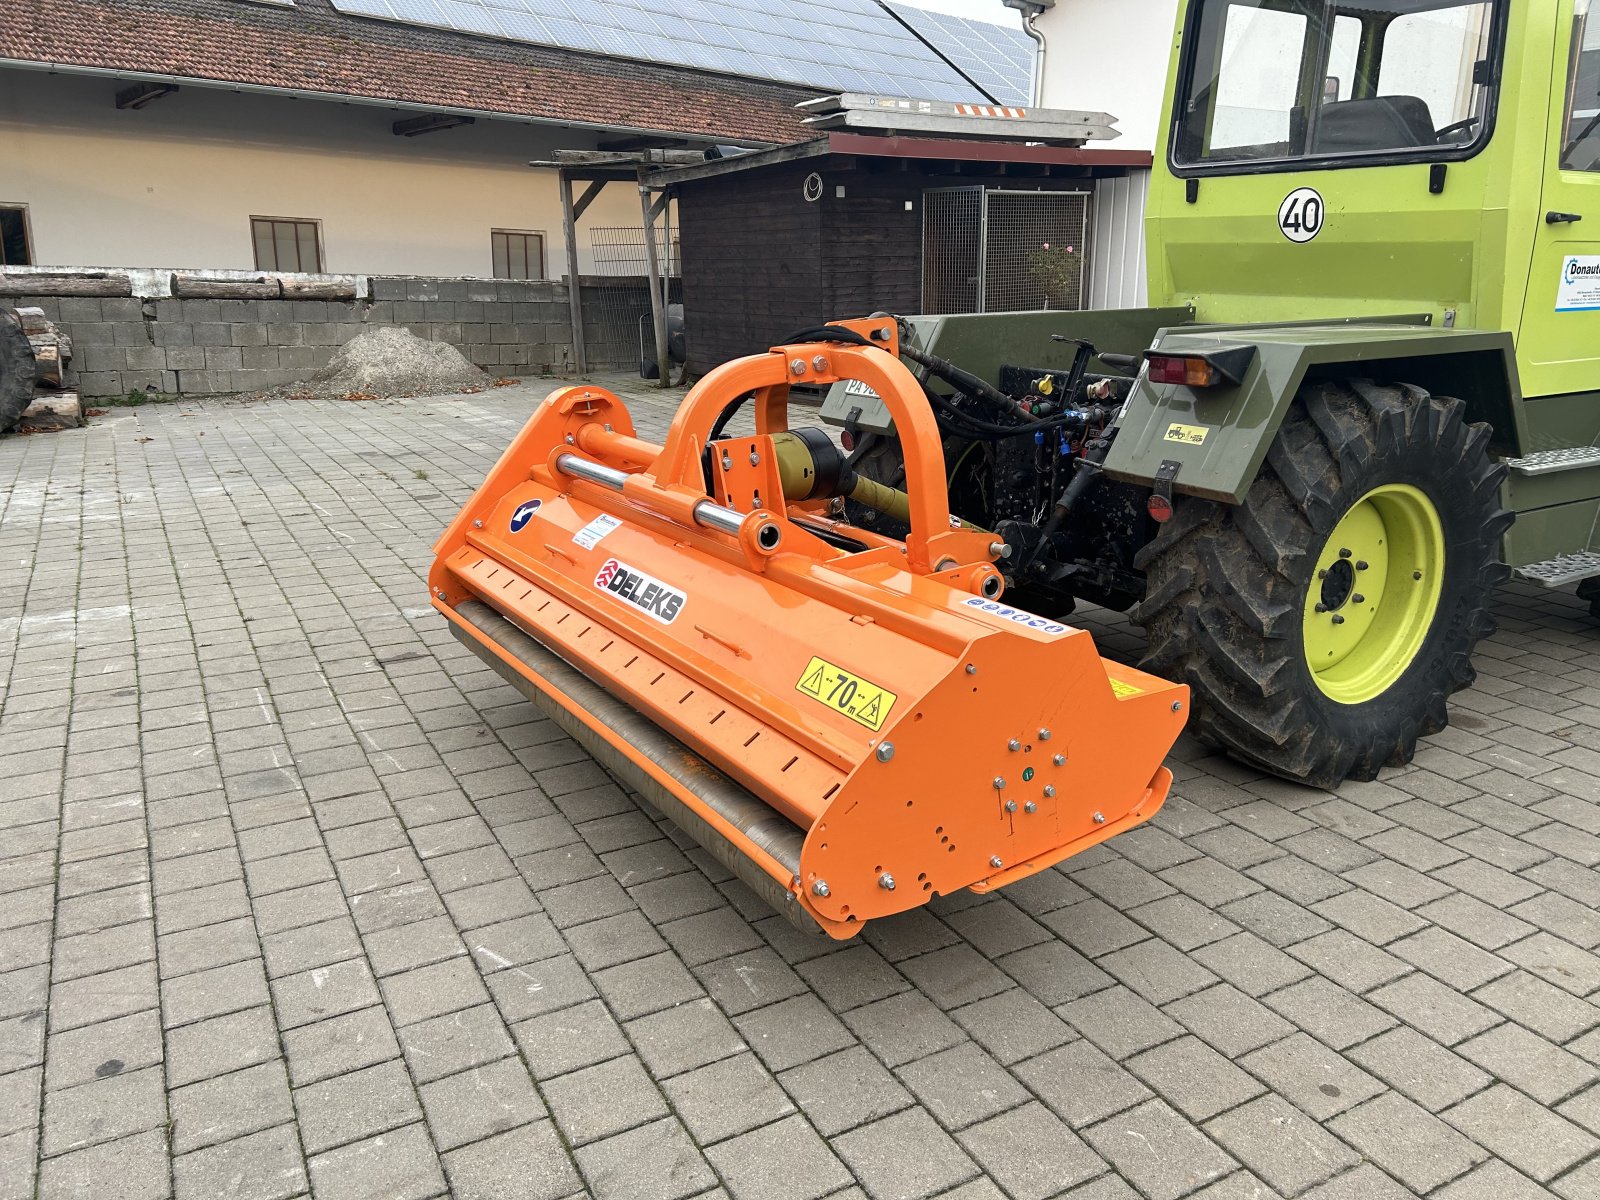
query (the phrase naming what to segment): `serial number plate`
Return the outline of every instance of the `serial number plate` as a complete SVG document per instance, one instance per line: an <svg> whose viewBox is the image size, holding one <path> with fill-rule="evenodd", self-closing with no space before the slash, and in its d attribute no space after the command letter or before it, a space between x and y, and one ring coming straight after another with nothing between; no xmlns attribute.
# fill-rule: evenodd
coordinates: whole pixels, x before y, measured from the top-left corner
<svg viewBox="0 0 1600 1200"><path fill-rule="evenodd" d="M859 724L875 732L880 731L897 699L896 694L819 657L811 657L796 686L797 690L842 714Z"/></svg>

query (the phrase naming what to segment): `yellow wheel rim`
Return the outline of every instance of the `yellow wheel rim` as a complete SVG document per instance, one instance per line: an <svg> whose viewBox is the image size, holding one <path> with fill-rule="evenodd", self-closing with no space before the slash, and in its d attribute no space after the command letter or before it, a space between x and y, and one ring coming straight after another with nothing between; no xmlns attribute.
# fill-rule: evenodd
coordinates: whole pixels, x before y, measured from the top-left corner
<svg viewBox="0 0 1600 1200"><path fill-rule="evenodd" d="M1445 561L1444 534L1436 508L1424 492L1407 484L1390 484L1369 491L1345 513L1322 548L1304 604L1303 643L1307 664L1319 689L1334 701L1351 706L1380 696L1397 681L1415 659L1433 623L1439 605Z"/></svg>

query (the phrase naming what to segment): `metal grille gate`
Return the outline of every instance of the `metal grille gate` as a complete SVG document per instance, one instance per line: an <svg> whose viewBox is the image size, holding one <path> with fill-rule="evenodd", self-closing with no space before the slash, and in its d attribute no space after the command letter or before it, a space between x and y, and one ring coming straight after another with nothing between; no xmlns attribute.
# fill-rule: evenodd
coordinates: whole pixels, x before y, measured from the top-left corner
<svg viewBox="0 0 1600 1200"><path fill-rule="evenodd" d="M650 325L651 306L645 233L642 228L602 226L589 231L595 273L585 279L585 339L590 369L632 369L654 354L654 335ZM669 304L680 300L681 280L679 235L676 226L664 231L656 228L658 260Z"/></svg>
<svg viewBox="0 0 1600 1200"><path fill-rule="evenodd" d="M1082 308L1085 295L1090 196L1087 192L1006 190L974 186L934 189L924 192L922 313L931 314Z"/></svg>

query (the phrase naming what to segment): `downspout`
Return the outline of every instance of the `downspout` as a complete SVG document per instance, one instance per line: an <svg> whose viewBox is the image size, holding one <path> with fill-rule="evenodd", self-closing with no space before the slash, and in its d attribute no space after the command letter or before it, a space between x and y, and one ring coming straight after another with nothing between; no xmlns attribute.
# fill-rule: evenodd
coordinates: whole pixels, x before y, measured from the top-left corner
<svg viewBox="0 0 1600 1200"><path fill-rule="evenodd" d="M1054 6L1057 0L1002 0L1005 6L1021 13L1024 32L1036 45L1031 93L1031 105L1035 108L1045 107L1043 102L1046 58L1046 39L1035 26L1036 19Z"/></svg>
<svg viewBox="0 0 1600 1200"><path fill-rule="evenodd" d="M1035 108L1042 108L1045 73L1046 43L1045 38L1035 27L1035 21L1042 10L1032 9L1024 13L1022 25L1025 34L1036 43L1030 104Z"/></svg>

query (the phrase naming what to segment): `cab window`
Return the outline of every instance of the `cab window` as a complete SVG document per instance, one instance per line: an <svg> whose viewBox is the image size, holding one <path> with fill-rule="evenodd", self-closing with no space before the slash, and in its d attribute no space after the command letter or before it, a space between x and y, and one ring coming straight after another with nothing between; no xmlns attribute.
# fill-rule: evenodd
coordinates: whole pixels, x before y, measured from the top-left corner
<svg viewBox="0 0 1600 1200"><path fill-rule="evenodd" d="M1386 161L1466 157L1489 137L1497 69L1495 42L1498 0L1200 0L1192 9L1173 137L1173 165L1263 170L1268 164L1357 157Z"/></svg>
<svg viewBox="0 0 1600 1200"><path fill-rule="evenodd" d="M1577 0L1574 18L1565 121L1560 162L1561 169L1579 171L1600 171L1600 14L1591 14L1591 0Z"/></svg>

